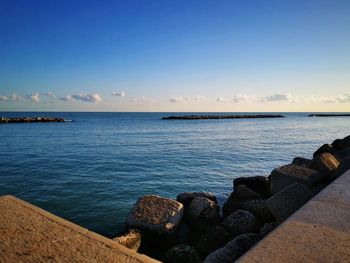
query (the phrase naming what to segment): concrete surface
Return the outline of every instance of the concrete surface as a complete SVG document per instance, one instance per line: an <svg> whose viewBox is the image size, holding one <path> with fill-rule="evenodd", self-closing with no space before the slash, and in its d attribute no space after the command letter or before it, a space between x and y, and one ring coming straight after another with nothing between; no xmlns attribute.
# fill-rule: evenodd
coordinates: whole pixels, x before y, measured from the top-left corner
<svg viewBox="0 0 350 263"><path fill-rule="evenodd" d="M350 262L350 169L309 201L277 228L241 257L237 262L243 263L260 262L258 263L271 262Z"/></svg>
<svg viewBox="0 0 350 263"><path fill-rule="evenodd" d="M156 263L157 261L146 256L139 254L120 245L113 241L47 212L41 209L16 198L11 196L0 197L0 262L8 263L15 262L118 262L141 263Z"/></svg>

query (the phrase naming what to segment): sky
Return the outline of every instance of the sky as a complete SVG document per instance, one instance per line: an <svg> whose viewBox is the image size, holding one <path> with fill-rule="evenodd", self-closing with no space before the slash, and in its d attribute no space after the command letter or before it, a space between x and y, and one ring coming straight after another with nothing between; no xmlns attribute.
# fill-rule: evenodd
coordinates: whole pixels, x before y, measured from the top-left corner
<svg viewBox="0 0 350 263"><path fill-rule="evenodd" d="M257 1L249 0L212 1L150 0L107 1L25 0L0 0L0 111L119 111L216 112L252 112L321 111L350 112L350 1L330 0Z"/></svg>

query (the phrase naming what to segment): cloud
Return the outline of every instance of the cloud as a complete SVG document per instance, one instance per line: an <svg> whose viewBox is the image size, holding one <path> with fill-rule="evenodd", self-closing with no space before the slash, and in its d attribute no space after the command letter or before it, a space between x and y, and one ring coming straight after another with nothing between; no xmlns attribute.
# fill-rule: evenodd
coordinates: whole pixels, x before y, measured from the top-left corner
<svg viewBox="0 0 350 263"><path fill-rule="evenodd" d="M34 93L31 95L26 95L26 99L27 98L33 101L34 102L38 103L39 101L40 103L40 97L39 93Z"/></svg>
<svg viewBox="0 0 350 263"><path fill-rule="evenodd" d="M102 101L102 97L98 94L75 94L73 95L69 95L62 97L60 97L61 100L67 102L67 101L76 100L86 102L97 103Z"/></svg>
<svg viewBox="0 0 350 263"><path fill-rule="evenodd" d="M197 95L192 97L188 96L184 97L180 96L178 97L170 98L169 101L173 103L177 103L186 101L203 102L207 100L207 97L199 95Z"/></svg>
<svg viewBox="0 0 350 263"><path fill-rule="evenodd" d="M112 95L115 96L125 97L126 93L123 91L119 92L112 92Z"/></svg>
<svg viewBox="0 0 350 263"><path fill-rule="evenodd" d="M218 102L223 103L228 103L229 101L229 100L223 97L219 97L215 100Z"/></svg>
<svg viewBox="0 0 350 263"><path fill-rule="evenodd" d="M232 97L233 98L218 97L216 100L217 102L222 103L239 103L245 101L249 100L248 99L248 96L246 95L239 94Z"/></svg>
<svg viewBox="0 0 350 263"><path fill-rule="evenodd" d="M169 101L173 103L178 103L184 101L184 98L182 97L176 97L174 98L170 98Z"/></svg>
<svg viewBox="0 0 350 263"><path fill-rule="evenodd" d="M0 101L7 101L8 99L8 97L4 96L0 96Z"/></svg>
<svg viewBox="0 0 350 263"><path fill-rule="evenodd" d="M295 98L289 93L285 93L283 94L275 94L273 95L260 98L260 101L263 102L278 102L282 101L289 102L296 102L296 98Z"/></svg>
<svg viewBox="0 0 350 263"><path fill-rule="evenodd" d="M143 96L139 98L132 98L128 99L128 102L139 104L147 104L154 103L155 101L154 99L146 97L147 96Z"/></svg>
<svg viewBox="0 0 350 263"><path fill-rule="evenodd" d="M203 102L207 101L207 97L199 95L195 95L197 96L194 96L193 100L197 102Z"/></svg>
<svg viewBox="0 0 350 263"><path fill-rule="evenodd" d="M350 93L347 93L341 96L333 97L323 98L321 101L325 103L349 103L350 101Z"/></svg>
<svg viewBox="0 0 350 263"><path fill-rule="evenodd" d="M25 99L23 97L16 95L18 94L13 93L10 97L11 100L14 101L22 101Z"/></svg>

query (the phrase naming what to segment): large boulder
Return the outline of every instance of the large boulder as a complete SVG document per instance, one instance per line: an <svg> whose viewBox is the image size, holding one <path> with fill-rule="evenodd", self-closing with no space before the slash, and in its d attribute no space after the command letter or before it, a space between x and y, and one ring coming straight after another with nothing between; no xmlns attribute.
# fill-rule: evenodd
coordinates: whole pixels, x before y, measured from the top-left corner
<svg viewBox="0 0 350 263"><path fill-rule="evenodd" d="M220 214L220 209L216 202L212 201L207 198L203 197L197 197L192 200L186 211L186 217L188 221L190 226L198 227L201 228L205 228L206 225L211 225L216 223L219 221L220 217L219 212Z"/></svg>
<svg viewBox="0 0 350 263"><path fill-rule="evenodd" d="M162 236L174 235L181 221L184 212L183 205L180 203L171 199L161 197L154 195L140 197L132 209L126 221L126 228L134 228L142 230Z"/></svg>
<svg viewBox="0 0 350 263"><path fill-rule="evenodd" d="M119 244L130 249L135 250L133 251L138 251L139 248L141 244L141 233L139 230L135 229L130 229L126 234L119 236L113 239L115 241Z"/></svg>
<svg viewBox="0 0 350 263"><path fill-rule="evenodd" d="M279 223L283 221L292 214L300 207L308 201L312 196L311 192L302 184L298 183L295 183L285 188L265 201L266 205L276 219L277 222Z"/></svg>
<svg viewBox="0 0 350 263"><path fill-rule="evenodd" d="M311 162L311 161L312 160L301 157L295 157L292 162L292 164L300 166L308 167Z"/></svg>
<svg viewBox="0 0 350 263"><path fill-rule="evenodd" d="M314 158L319 155L326 152L329 153L334 153L335 151L335 150L332 145L328 144L325 144L323 145L314 152L313 156Z"/></svg>
<svg viewBox="0 0 350 263"><path fill-rule="evenodd" d="M228 216L240 208L240 203L243 201L237 197L235 192L232 192L229 197L223 205L222 211L224 216Z"/></svg>
<svg viewBox="0 0 350 263"><path fill-rule="evenodd" d="M234 189L235 190L238 185L244 185L255 192L265 197L269 197L270 195L270 184L269 179L263 176L254 176L252 177L243 177L237 178L233 181L233 185Z"/></svg>
<svg viewBox="0 0 350 263"><path fill-rule="evenodd" d="M191 203L194 198L199 197L203 197L208 199L216 203L217 203L217 199L216 196L211 193L207 192L185 192L178 195L177 196L177 201L181 203L186 207Z"/></svg>
<svg viewBox="0 0 350 263"><path fill-rule="evenodd" d="M278 224L275 222L270 222L265 224L260 228L259 233L259 234L262 238L264 237L271 232L276 228Z"/></svg>
<svg viewBox="0 0 350 263"><path fill-rule="evenodd" d="M332 145L335 149L340 150L350 147L350 135L342 139L336 139L336 140L332 142Z"/></svg>
<svg viewBox="0 0 350 263"><path fill-rule="evenodd" d="M243 200L256 199L262 199L263 197L262 195L252 190L246 186L242 184L243 185L237 185L235 188L235 196L239 199Z"/></svg>
<svg viewBox="0 0 350 263"><path fill-rule="evenodd" d="M223 220L220 225L230 231L235 236L237 236L244 233L256 232L258 231L260 226L260 222L256 216L252 213L248 211L240 210L238 210L232 214L228 217Z"/></svg>
<svg viewBox="0 0 350 263"><path fill-rule="evenodd" d="M163 261L166 263L201 263L202 261L198 253L193 247L186 245L178 245L176 246L171 248L167 251L166 252Z"/></svg>
<svg viewBox="0 0 350 263"><path fill-rule="evenodd" d="M271 183L271 194L275 194L283 189L296 182L303 184L308 187L310 187L323 180L326 175L315 170L305 167L292 164L288 164L280 167L273 170L270 177Z"/></svg>
<svg viewBox="0 0 350 263"><path fill-rule="evenodd" d="M267 207L265 201L262 199L258 199L254 200L249 200L243 201L238 205L239 209L243 210L248 211L255 215L260 221L265 222L270 222L275 220L274 216L272 215L270 211Z"/></svg>
<svg viewBox="0 0 350 263"><path fill-rule="evenodd" d="M314 158L310 164L309 166L310 168L326 174L327 174L337 169L340 163L339 162L332 154L328 153L322 153Z"/></svg>
<svg viewBox="0 0 350 263"><path fill-rule="evenodd" d="M204 263L230 263L234 262L247 251L259 241L260 237L259 235L252 233L248 233L246 234L242 234L226 244L225 246L215 251L210 254L205 258Z"/></svg>

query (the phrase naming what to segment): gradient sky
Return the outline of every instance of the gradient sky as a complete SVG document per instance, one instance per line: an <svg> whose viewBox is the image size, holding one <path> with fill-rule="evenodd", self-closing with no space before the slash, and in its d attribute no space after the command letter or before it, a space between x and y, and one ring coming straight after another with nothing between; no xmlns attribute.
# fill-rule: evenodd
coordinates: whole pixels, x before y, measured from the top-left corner
<svg viewBox="0 0 350 263"><path fill-rule="evenodd" d="M340 1L335 0L299 1L270 0L264 1L208 1L152 0L124 1L0 0L0 111L213 111L350 111L350 0Z"/></svg>

